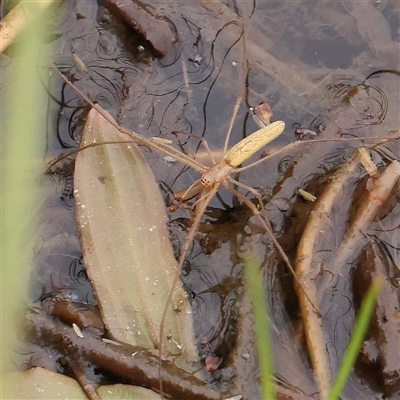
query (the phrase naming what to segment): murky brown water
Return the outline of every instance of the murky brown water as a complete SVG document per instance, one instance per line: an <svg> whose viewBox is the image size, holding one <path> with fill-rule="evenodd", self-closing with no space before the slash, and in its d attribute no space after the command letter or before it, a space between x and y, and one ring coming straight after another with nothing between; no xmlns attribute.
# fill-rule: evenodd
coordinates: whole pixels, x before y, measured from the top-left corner
<svg viewBox="0 0 400 400"><path fill-rule="evenodd" d="M399 7L395 1L369 2L227 2L227 6L217 2L176 2L153 6L169 18L180 41L161 59L152 59L142 38L138 37L94 1L65 2L58 10L63 19L54 32L55 62L71 81L93 100L112 113L120 124L143 135L168 137L190 155L200 149L197 139L171 135L172 131L188 131L204 137L212 149L222 148L236 98L246 84L230 143L234 143L258 128L248 114L248 107L267 101L272 107L275 119L287 122L284 134L266 149L269 154L296 140L295 130L298 126L315 131L324 126L319 138L392 137L399 134L399 103L400 77L393 73L379 73L364 81L374 71L399 69ZM207 211L184 266L183 280L191 299L200 351L204 354L212 353L222 358L221 366L210 378L226 391L250 399L259 398L257 363L249 305L244 293L241 253L252 246L263 256L264 279L271 314L275 369L278 384L296 398L319 396L303 341L302 326L292 278L247 207L229 192L222 190ZM297 147L241 174L236 178L262 193L266 213L279 241L292 260L313 205L296 194L299 187L319 196L333 174L363 141L314 143ZM42 229L42 246L37 259L38 267L32 299L40 301L54 296L91 304L96 303L81 261L78 236L74 220L71 173L65 168L46 178L50 193L45 202L47 210ZM391 290L385 292L389 302L398 301L399 229L398 192L392 194L387 211L375 219L368 229L372 248L347 260L348 268L343 275L332 279L334 283L321 300L325 326L330 340L331 363L335 369L344 351L360 298L365 292L361 283L371 278L353 272L374 264L374 257L383 261ZM380 358L367 357L374 352L365 349L343 393L347 399L399 397L400 364L390 365L395 379L385 379L385 355L399 350L382 345L382 334L385 330L375 324L369 335L369 342L376 342ZM87 109L78 95L54 76L46 82L54 100L49 106L49 159L75 148ZM339 203L333 210L330 224L317 247L327 264L334 256L355 206L364 198L367 175L360 166L357 176L344 189ZM178 163L166 163L162 155L144 149L169 206L173 192L191 184L198 176ZM183 207L169 216L171 235L177 255L191 224L189 209ZM381 170L399 156L399 144L394 141L372 149L372 158ZM72 53L81 59L90 73L82 72ZM398 319L387 323L398 328Z"/></svg>

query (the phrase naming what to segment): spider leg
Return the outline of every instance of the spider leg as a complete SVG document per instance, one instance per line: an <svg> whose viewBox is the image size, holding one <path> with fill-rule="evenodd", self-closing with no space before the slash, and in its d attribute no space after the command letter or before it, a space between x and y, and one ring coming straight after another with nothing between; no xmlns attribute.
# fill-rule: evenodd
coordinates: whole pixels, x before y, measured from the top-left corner
<svg viewBox="0 0 400 400"><path fill-rule="evenodd" d="M161 371L162 347L164 336L164 327L167 314L168 308L172 306L172 297L181 274L181 269L185 259L188 249L194 238L195 234L203 216L204 211L218 190L219 184L214 186L205 188L199 195L201 202L197 201L196 209L198 208L192 225L183 245L179 259L178 269L177 270L169 293L167 299L160 326L160 340L159 351L158 351L160 360L159 367L159 382L160 392L163 393L162 388L162 376Z"/></svg>
<svg viewBox="0 0 400 400"><path fill-rule="evenodd" d="M280 256L292 274L296 282L303 291L305 295L317 314L317 315L321 315L311 300L303 287L290 261L285 252L273 234L269 221L264 217L251 201L239 193L238 191L228 184L223 184L223 186L229 190L235 195L239 198L251 209L253 213L259 220L261 224L265 230L268 234Z"/></svg>
<svg viewBox="0 0 400 400"><path fill-rule="evenodd" d="M259 192L253 188L238 181L232 178L228 177L228 181L233 184L253 194L257 199L261 209L263 205L263 204L261 196ZM242 194L241 197L242 198L243 198Z"/></svg>

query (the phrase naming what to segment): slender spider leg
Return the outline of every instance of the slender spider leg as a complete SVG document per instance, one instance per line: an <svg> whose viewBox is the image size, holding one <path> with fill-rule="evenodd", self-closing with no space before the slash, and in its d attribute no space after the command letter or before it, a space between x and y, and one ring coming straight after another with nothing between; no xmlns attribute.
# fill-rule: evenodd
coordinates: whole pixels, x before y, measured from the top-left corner
<svg viewBox="0 0 400 400"><path fill-rule="evenodd" d="M178 263L179 266L174 278L171 288L169 292L164 310L161 321L160 328L160 334L159 357L160 361L159 366L159 378L160 392L162 397L163 397L161 369L162 351L162 347L163 341L165 320L167 315L168 307L170 307L172 302L172 297L176 286L180 277L181 273L181 268L184 262L188 249L194 238L195 234L203 216L203 212L207 207L211 200L217 192L219 188L219 185L216 185L210 188L204 188L205 194L200 193L201 196L203 196L202 212L197 212L195 215L192 226L188 234L182 247L181 252Z"/></svg>
<svg viewBox="0 0 400 400"><path fill-rule="evenodd" d="M298 141L290 143L278 150L277 150L272 154L266 156L258 160L243 167L238 167L234 169L234 172L242 172L263 163L267 160L271 159L280 154L291 150L299 146L305 146L312 145L316 143L337 142L347 142L362 141L371 140L375 141L379 140L383 142L381 144L388 142L386 141L398 140L400 137L398 136L390 138L379 137L375 136L370 137L350 138L342 138L320 139L312 139L305 141Z"/></svg>
<svg viewBox="0 0 400 400"><path fill-rule="evenodd" d="M213 155L211 150L208 145L207 141L201 136L191 133L179 131L175 131L172 133L177 134L183 134L189 137L199 140L206 150L209 156L212 163L213 164L217 163L216 162ZM195 160L196 156L196 154L194 157Z"/></svg>
<svg viewBox="0 0 400 400"><path fill-rule="evenodd" d="M185 201L190 199L199 194L199 192L203 189L203 185L202 185L200 180L197 180L190 186L189 187L176 192L174 194L175 199L177 200L179 204Z"/></svg>
<svg viewBox="0 0 400 400"><path fill-rule="evenodd" d="M230 190L234 194L239 198L251 209L253 213L258 219L269 236L273 243L280 256L293 276L297 284L301 289L305 295L312 306L315 312L319 317L321 314L313 303L303 287L290 261L285 252L275 237L270 226L269 221L264 219L264 217L251 201L239 193L239 192L229 185L223 184L223 186Z"/></svg>
<svg viewBox="0 0 400 400"><path fill-rule="evenodd" d="M243 88L239 93L236 100L231 117L229 125L224 144L223 150L223 154L227 154L227 150L229 141L231 134L234 122L235 119L239 110L241 99L242 101L242 96Z"/></svg>
<svg viewBox="0 0 400 400"><path fill-rule="evenodd" d="M228 177L228 181L233 184L251 193L256 197L259 202L261 207L263 205L261 196L259 192L253 188L245 184L244 184L237 180L230 177Z"/></svg>
<svg viewBox="0 0 400 400"><path fill-rule="evenodd" d="M183 163L184 163L201 173L207 168L192 158L169 145L158 141L145 138L136 133L121 126L112 118L110 114L97 104L94 103L68 80L58 69L53 63L53 67L64 82L74 90L93 108L104 118L122 133L130 137L133 142L140 145L144 145L162 153L177 159Z"/></svg>
<svg viewBox="0 0 400 400"><path fill-rule="evenodd" d="M235 120L240 107L240 103L243 97L245 90L245 85L246 77L248 73L248 66L246 58L246 41L243 37L243 52L241 69L244 73L241 78L243 78L243 82L239 86L239 90L231 116L227 132L225 139L223 150L223 154L227 154L227 149L233 126ZM244 72L245 64L247 69L246 72ZM244 30L243 33L244 36Z"/></svg>

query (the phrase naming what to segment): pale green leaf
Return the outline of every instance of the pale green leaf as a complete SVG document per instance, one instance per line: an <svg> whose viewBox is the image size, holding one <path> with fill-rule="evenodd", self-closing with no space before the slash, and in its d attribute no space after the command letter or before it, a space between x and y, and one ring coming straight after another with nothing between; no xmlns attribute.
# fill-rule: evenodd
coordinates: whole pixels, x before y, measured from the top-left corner
<svg viewBox="0 0 400 400"><path fill-rule="evenodd" d="M72 378L38 367L22 372L16 372L7 374L2 378L3 390L2 394L7 399L14 399L18 400L25 399L53 399L51 400L62 399L87 400L87 396L80 386L78 382ZM98 393L103 400L121 399L138 400L160 400L160 395L148 389L130 385L117 384L100 386L97 390Z"/></svg>
<svg viewBox="0 0 400 400"><path fill-rule="evenodd" d="M78 225L80 232L85 265L99 302L104 322L108 330L115 339L131 344L150 348L158 348L160 340L159 334L162 315L173 280L178 268L169 239L165 207L152 172L138 147L132 143L120 143L88 147L79 152L76 158L74 192ZM175 290L172 303L167 314L163 347L171 354L187 353L191 359L196 358L196 353L193 335L191 309L184 291L179 282ZM91 143L98 143L114 141L119 142L128 140L125 136L94 109L90 111L81 142L81 148Z"/></svg>

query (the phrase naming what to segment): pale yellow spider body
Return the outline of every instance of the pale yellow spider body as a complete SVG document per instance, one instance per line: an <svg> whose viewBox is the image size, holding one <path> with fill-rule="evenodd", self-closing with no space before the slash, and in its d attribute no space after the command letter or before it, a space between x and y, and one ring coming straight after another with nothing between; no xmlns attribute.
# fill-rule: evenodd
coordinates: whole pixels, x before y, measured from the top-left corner
<svg viewBox="0 0 400 400"><path fill-rule="evenodd" d="M221 184L229 180L228 178L235 168L250 157L264 146L279 136L283 131L286 124L282 121L276 121L256 131L233 146L224 157L222 161L213 165L202 172L201 178L188 188L179 191L174 194L175 198L179 201L185 201L199 194L203 189L210 188L218 184Z"/></svg>

